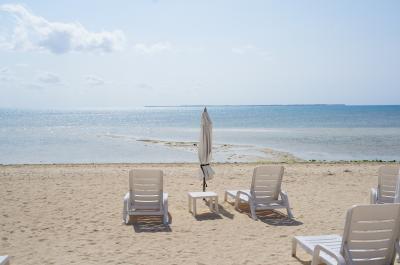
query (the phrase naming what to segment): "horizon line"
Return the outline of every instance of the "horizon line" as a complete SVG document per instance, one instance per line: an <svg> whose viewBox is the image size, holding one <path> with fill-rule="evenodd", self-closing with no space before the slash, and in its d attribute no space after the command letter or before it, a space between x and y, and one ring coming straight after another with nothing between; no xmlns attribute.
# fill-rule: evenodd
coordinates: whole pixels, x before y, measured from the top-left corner
<svg viewBox="0 0 400 265"><path fill-rule="evenodd" d="M29 107L25 108L17 107L4 107L0 106L0 110L11 110L34 111L74 111L109 110L132 110L142 108L181 108L200 107L198 108L207 107L268 107L291 106L295 107L308 106L342 106L346 107L359 106L361 107L366 106L382 106L380 107L400 106L400 104L349 104L336 103L332 104L253 104L255 105L249 104L206 104L202 105L198 104L188 105L148 105L132 107L87 107L65 108L50 108L52 107L44 108L35 108Z"/></svg>

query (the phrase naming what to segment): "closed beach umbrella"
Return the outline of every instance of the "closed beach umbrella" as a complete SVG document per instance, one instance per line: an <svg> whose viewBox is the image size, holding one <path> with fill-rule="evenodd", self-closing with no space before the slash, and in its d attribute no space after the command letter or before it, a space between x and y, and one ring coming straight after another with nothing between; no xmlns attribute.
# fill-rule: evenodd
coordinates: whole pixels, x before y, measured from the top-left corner
<svg viewBox="0 0 400 265"><path fill-rule="evenodd" d="M203 181L203 191L205 191L207 185L205 181L212 179L214 172L210 165L212 154L212 122L205 107L201 117L201 124L200 141L198 147L198 154L200 165L200 176Z"/></svg>

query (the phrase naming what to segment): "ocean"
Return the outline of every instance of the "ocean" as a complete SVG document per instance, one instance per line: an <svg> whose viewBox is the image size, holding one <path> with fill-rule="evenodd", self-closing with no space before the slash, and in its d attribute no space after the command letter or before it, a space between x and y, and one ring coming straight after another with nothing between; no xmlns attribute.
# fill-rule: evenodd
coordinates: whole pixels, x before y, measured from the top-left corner
<svg viewBox="0 0 400 265"><path fill-rule="evenodd" d="M81 163L182 162L197 162L196 143L199 138L200 115L204 107L196 106L182 106L180 107L143 107L126 110L30 110L0 109L0 164L63 163ZM400 106L299 105L279 105L275 106L208 106L208 111L213 121L215 150L212 161L219 162L274 161L283 160L324 160L328 161L351 160L400 160Z"/></svg>

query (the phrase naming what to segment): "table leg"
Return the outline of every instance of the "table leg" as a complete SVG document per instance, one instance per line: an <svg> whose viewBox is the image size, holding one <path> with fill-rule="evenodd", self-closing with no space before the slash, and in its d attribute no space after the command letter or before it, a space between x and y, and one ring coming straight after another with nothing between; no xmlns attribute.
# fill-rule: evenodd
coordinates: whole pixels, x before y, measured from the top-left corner
<svg viewBox="0 0 400 265"><path fill-rule="evenodd" d="M214 201L215 205L215 209L217 214L219 214L219 209L218 200L218 196L216 196Z"/></svg>
<svg viewBox="0 0 400 265"><path fill-rule="evenodd" d="M211 198L213 197L209 198L208 204L209 202L209 208L212 213L213 211L213 198Z"/></svg>

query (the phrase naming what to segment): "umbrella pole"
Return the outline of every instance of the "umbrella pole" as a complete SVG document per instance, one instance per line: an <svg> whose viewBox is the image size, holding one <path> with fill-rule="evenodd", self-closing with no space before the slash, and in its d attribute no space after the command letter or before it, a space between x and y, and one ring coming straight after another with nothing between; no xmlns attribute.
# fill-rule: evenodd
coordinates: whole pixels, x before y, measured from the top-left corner
<svg viewBox="0 0 400 265"><path fill-rule="evenodd" d="M205 192L207 184L206 185L205 174L203 169L203 165L200 165L203 175L203 192Z"/></svg>
<svg viewBox="0 0 400 265"><path fill-rule="evenodd" d="M206 190L207 185L206 182L204 172L203 170L203 192L207 191ZM208 202L207 201L204 197L203 200L204 202Z"/></svg>

